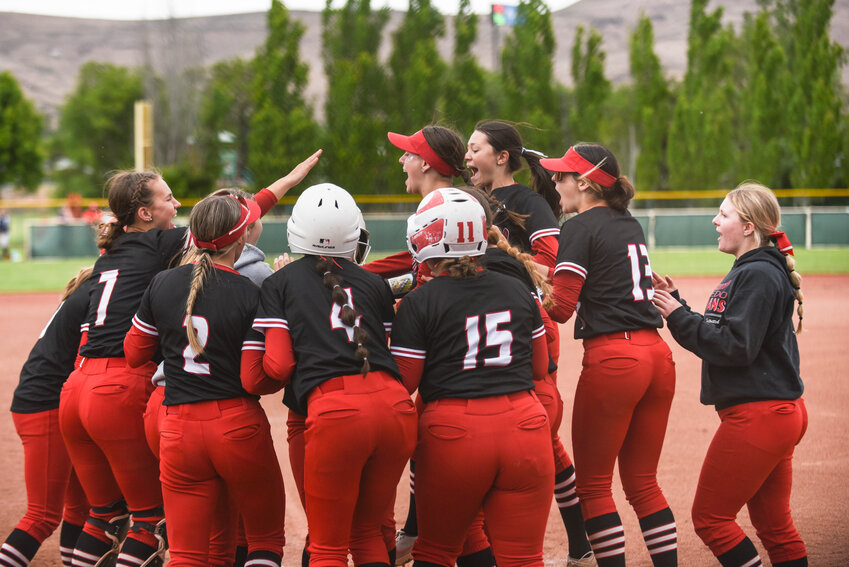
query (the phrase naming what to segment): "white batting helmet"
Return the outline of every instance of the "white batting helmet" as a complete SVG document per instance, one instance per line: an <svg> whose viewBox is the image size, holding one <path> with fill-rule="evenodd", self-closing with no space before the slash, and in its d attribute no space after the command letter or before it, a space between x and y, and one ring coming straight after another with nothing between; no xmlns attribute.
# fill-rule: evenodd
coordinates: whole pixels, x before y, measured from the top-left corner
<svg viewBox="0 0 849 567"><path fill-rule="evenodd" d="M455 188L442 188L434 191L426 196L419 205L415 214L409 217L407 228L407 245L415 260L420 263L432 258L459 258L465 256L479 256L484 254L487 245L485 213L482 207L476 199L467 193Z"/></svg>
<svg viewBox="0 0 849 567"><path fill-rule="evenodd" d="M296 202L287 224L287 237L289 246L292 252L306 254L313 254L353 258L361 234L360 225L361 213L353 198L345 189L330 183L323 183L306 188Z"/></svg>

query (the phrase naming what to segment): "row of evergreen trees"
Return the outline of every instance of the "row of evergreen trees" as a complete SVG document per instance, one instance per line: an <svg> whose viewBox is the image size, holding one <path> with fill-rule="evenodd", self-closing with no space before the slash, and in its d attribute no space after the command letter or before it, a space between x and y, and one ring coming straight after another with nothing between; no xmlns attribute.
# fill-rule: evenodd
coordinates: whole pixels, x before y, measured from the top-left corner
<svg viewBox="0 0 849 567"><path fill-rule="evenodd" d="M550 10L542 0L521 0L517 23L504 41L499 72L483 69L473 48L480 18L471 13L469 0L461 0L454 21L454 52L450 62L440 57L436 41L446 34L446 19L426 0L413 0L392 39L388 61L378 55L390 15L388 9L373 10L369 0L350 0L340 9L325 8L322 20L322 60L328 83L322 121L306 93L308 71L298 48L305 29L278 0L274 0L268 15L268 37L252 60L234 59L206 69L192 68L167 81L142 70L91 62L81 69L77 86L62 109L58 127L47 145L9 141L39 131L41 120L21 93L10 103L16 84L8 73L0 75L0 111L27 125L10 134L10 127L0 127L0 180L33 187L42 177L46 157L62 190L99 196L104 172L132 165L132 102L151 97L156 104L157 160L176 195L204 195L226 174L222 155L234 154L237 174L256 186L272 181L320 146L325 150L319 175L358 193L397 193L403 185L397 150L388 144L386 131L409 133L437 121L468 137L479 118L500 118L521 123L526 146L559 155L574 141L598 141L612 147L639 190L730 188L742 179L757 179L775 188L849 186L849 130L846 91L841 81L844 52L829 36L834 0L759 0L759 13L747 15L741 30L722 25L722 9L707 10L708 0L691 0L686 76L680 83L667 78L655 52L652 22L643 16L630 34L631 84L614 86L604 75L604 40L596 29L578 28L572 50L570 89L557 81L552 64L559 30L553 28Z"/></svg>

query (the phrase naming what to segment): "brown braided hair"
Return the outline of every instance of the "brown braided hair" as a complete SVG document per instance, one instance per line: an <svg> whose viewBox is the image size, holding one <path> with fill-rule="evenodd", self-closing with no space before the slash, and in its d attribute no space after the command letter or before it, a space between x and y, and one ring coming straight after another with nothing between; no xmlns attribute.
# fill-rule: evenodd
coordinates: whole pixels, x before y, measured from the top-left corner
<svg viewBox="0 0 849 567"><path fill-rule="evenodd" d="M89 279L93 270L93 266L89 266L80 269L76 275L69 280L64 289L61 297L61 301L65 301L73 292Z"/></svg>
<svg viewBox="0 0 849 567"><path fill-rule="evenodd" d="M323 285L331 290L332 301L341 307L340 318L343 324L353 328L353 339L356 344L355 357L362 362L361 372L364 377L370 370L370 365L368 361L368 349L364 346L369 338L368 332L357 324L358 315L349 302L349 297L341 285L345 282L341 276L332 272L332 261L320 256L315 266L316 271L321 275Z"/></svg>
<svg viewBox="0 0 849 567"><path fill-rule="evenodd" d="M108 195L108 205L116 221L105 226L98 236L97 246L107 251L111 249L116 238L125 232L125 227L133 224L137 210L142 207L150 207L153 203L153 192L150 187L150 183L161 177L157 171L119 171L112 174L106 182L105 189Z"/></svg>

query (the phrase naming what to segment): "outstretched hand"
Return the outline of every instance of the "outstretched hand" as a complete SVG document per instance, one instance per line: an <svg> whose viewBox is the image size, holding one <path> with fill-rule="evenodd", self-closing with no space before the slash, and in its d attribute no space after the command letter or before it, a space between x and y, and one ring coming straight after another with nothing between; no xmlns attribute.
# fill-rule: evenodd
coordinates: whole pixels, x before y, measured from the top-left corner
<svg viewBox="0 0 849 567"><path fill-rule="evenodd" d="M672 292L676 291L677 288L672 279L667 275L661 276L653 271L652 274L652 285L655 290L663 290L671 293Z"/></svg>
<svg viewBox="0 0 849 567"><path fill-rule="evenodd" d="M680 302L672 296L670 292L665 290L656 288L652 301L662 316L666 319L675 310L683 306Z"/></svg>
<svg viewBox="0 0 849 567"><path fill-rule="evenodd" d="M309 157L293 168L290 173L269 185L267 189L273 192L279 201L290 189L300 183L318 162L323 150L319 149Z"/></svg>
<svg viewBox="0 0 849 567"><path fill-rule="evenodd" d="M274 259L273 264L274 272L289 264L293 262L294 258L290 257L287 252Z"/></svg>

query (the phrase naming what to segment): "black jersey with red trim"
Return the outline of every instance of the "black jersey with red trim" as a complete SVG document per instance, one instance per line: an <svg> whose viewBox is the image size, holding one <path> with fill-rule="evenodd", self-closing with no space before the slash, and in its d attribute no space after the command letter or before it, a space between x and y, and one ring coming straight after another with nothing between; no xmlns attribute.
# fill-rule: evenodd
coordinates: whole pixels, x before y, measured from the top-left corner
<svg viewBox="0 0 849 567"><path fill-rule="evenodd" d="M132 322L136 330L158 337L164 359L165 385L165 406L240 397L254 397L242 388L240 374L241 351L252 325L259 301L259 288L249 279L226 267L216 266L208 275L199 294L192 312L192 322L205 352L197 355L189 345L185 324L187 303L194 265L184 265L155 275L142 299L138 311Z"/></svg>
<svg viewBox="0 0 849 567"><path fill-rule="evenodd" d="M576 273L585 279L579 298L576 314L574 337L583 339L614 332L662 327L662 317L651 302L654 292L652 285L652 272L642 227L627 210L620 211L604 206L597 206L568 219L561 228L555 273L566 270Z"/></svg>
<svg viewBox="0 0 849 567"><path fill-rule="evenodd" d="M533 389L532 362L532 340L545 332L539 309L530 291L516 278L484 269L476 278L456 279L449 276L439 276L408 294L400 304L392 334L391 348L393 355L424 360L424 368L418 391L425 402L443 398L480 398Z"/></svg>
<svg viewBox="0 0 849 567"><path fill-rule="evenodd" d="M526 268L525 265L505 251L498 248L487 248L483 258L483 264L488 270L504 274L515 278L521 281L531 293L537 295L537 288Z"/></svg>
<svg viewBox="0 0 849 567"><path fill-rule="evenodd" d="M527 186L520 184L515 184L493 189L491 194L509 210L516 213L527 216L522 227L503 216L496 215L495 223L511 244L523 252L532 253L531 243L538 238L545 236L552 236L557 237L560 228L557 219L543 196Z"/></svg>
<svg viewBox="0 0 849 567"><path fill-rule="evenodd" d="M89 307L86 319L89 325L88 343L79 351L82 356L93 358L123 357L123 342L144 291L154 276L167 268L177 257L186 244L187 229L183 227L166 230L154 229L141 233L124 233L118 237L110 250L99 257L95 264L90 288Z"/></svg>
<svg viewBox="0 0 849 567"><path fill-rule="evenodd" d="M356 344L353 340L353 328L343 324L341 320L341 307L332 300L331 291L322 282L322 275L317 272L315 267L320 257L308 255L282 268L265 280L262 287L260 306L253 327L261 331L274 327L288 329L297 361L290 386L300 407L305 407L308 395L313 388L325 381L335 377L360 373L362 364L355 356ZM332 272L342 277L342 286L359 318L359 326L368 333L369 339L364 345L368 350L368 360L372 370L385 370L400 380L399 370L389 351L385 336L391 331L394 315L394 300L390 289L382 278L347 260L337 258L333 260Z"/></svg>
<svg viewBox="0 0 849 567"><path fill-rule="evenodd" d="M19 413L34 413L58 408L62 386L73 369L80 343L81 335L86 329L84 321L88 306L88 298L90 281L86 281L61 303L39 336L21 370L19 383L14 392L11 411Z"/></svg>

